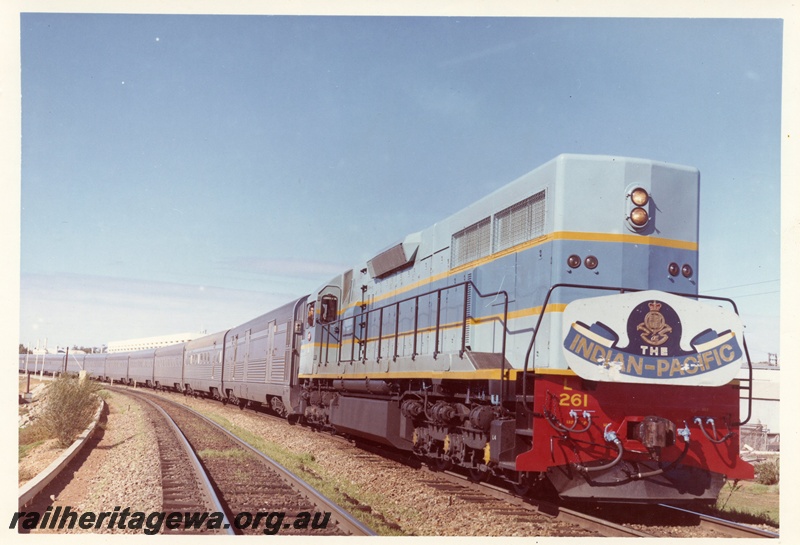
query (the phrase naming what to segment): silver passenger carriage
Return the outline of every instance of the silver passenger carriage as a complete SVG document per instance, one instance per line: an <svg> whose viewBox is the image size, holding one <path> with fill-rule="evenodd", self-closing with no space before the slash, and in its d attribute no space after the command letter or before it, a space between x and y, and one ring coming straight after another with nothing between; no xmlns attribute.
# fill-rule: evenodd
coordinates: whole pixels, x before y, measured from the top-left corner
<svg viewBox="0 0 800 545"><path fill-rule="evenodd" d="M287 412L287 407L299 404L299 397L292 396L291 387L296 386L297 362L295 347L295 323L299 327L306 297L303 297L228 331L225 342L225 360L223 381L224 387L224 395L231 403L238 403L241 398L262 403L281 416Z"/></svg>
<svg viewBox="0 0 800 545"><path fill-rule="evenodd" d="M124 384L128 384L128 367L129 353L112 353L107 355L105 366L106 378L110 381L117 382L121 382Z"/></svg>
<svg viewBox="0 0 800 545"><path fill-rule="evenodd" d="M183 373L183 385L185 393L193 394L195 390L199 393L210 396L216 399L221 399L222 385L222 360L224 343L226 331L223 331L189 341L185 345Z"/></svg>
<svg viewBox="0 0 800 545"><path fill-rule="evenodd" d="M148 349L129 353L128 372L128 380L129 384L143 386L152 387L153 383L153 368L155 353L155 349Z"/></svg>
<svg viewBox="0 0 800 545"><path fill-rule="evenodd" d="M67 374L73 375L77 375L80 371L84 370L84 362L86 354L82 352L68 352L70 353L60 354L64 359L66 366L61 369L65 369Z"/></svg>
<svg viewBox="0 0 800 545"><path fill-rule="evenodd" d="M182 343L173 345L162 347L155 350L153 381L156 389L173 389L179 392L184 392L183 364L184 354L186 343Z"/></svg>
<svg viewBox="0 0 800 545"><path fill-rule="evenodd" d="M84 361L84 367L89 377L101 381L106 380L105 373L105 366L106 354L86 354Z"/></svg>

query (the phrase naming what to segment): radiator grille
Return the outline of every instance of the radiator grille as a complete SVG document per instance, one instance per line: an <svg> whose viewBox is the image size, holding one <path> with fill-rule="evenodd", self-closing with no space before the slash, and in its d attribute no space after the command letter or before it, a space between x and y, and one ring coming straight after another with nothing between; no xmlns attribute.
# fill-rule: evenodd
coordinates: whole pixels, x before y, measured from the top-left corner
<svg viewBox="0 0 800 545"><path fill-rule="evenodd" d="M534 238L544 233L545 213L545 191L540 192L497 213L494 218L494 251L498 252Z"/></svg>
<svg viewBox="0 0 800 545"><path fill-rule="evenodd" d="M491 226L490 218L486 218L456 233L452 237L451 252L451 266L455 267L489 255L491 248L490 228Z"/></svg>

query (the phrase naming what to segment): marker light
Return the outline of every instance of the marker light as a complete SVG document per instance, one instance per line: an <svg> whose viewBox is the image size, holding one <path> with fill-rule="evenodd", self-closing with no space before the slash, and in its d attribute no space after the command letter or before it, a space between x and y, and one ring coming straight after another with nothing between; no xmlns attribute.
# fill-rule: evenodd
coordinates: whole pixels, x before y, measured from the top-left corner
<svg viewBox="0 0 800 545"><path fill-rule="evenodd" d="M682 275L687 278L691 277L693 273L693 271L692 267L688 264L684 264L681 270Z"/></svg>
<svg viewBox="0 0 800 545"><path fill-rule="evenodd" d="M591 270L595 269L598 265L598 259L594 256L589 255L585 260L584 263L587 268Z"/></svg>
<svg viewBox="0 0 800 545"><path fill-rule="evenodd" d="M642 227L647 224L649 220L649 216L646 210L640 207L637 207L630 211L630 220L634 226L638 227Z"/></svg>
<svg viewBox="0 0 800 545"><path fill-rule="evenodd" d="M680 272L680 268L678 264L673 262L671 263L670 263L668 267L668 271L669 275L673 277L677 276Z"/></svg>
<svg viewBox="0 0 800 545"><path fill-rule="evenodd" d="M568 257L567 263L570 268L575 269L581 266L581 258L578 256L573 254Z"/></svg>

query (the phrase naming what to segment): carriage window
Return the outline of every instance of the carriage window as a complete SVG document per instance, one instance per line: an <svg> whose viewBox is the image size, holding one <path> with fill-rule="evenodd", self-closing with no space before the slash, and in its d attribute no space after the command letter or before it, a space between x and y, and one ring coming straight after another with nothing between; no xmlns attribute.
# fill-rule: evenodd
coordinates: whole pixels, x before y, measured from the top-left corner
<svg viewBox="0 0 800 545"><path fill-rule="evenodd" d="M321 305L320 312L320 323L327 324L336 320L338 316L338 301L336 297L332 295L324 295L320 301Z"/></svg>

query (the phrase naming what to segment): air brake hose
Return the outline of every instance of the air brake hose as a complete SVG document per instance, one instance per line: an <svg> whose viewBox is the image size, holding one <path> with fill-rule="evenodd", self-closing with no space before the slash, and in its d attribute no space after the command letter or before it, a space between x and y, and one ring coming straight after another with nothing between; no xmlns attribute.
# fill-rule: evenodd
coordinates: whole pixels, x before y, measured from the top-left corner
<svg viewBox="0 0 800 545"><path fill-rule="evenodd" d="M618 451L616 458L610 462L601 466L595 466L589 467L583 466L579 466L578 469L588 473L602 471L614 467L622 458L624 451L621 440L619 439L614 431L607 431L610 424L608 424L604 433L604 437L606 441L614 444Z"/></svg>
<svg viewBox="0 0 800 545"><path fill-rule="evenodd" d="M714 419L709 417L706 421L706 424L710 424L712 428L713 437L706 431L705 427L701 418L697 416L694 421L700 428L704 436L711 442L715 444L720 444L726 441L735 434L733 431L729 431L726 435L718 439L715 439L717 432Z"/></svg>
<svg viewBox="0 0 800 545"><path fill-rule="evenodd" d="M558 432L579 433L585 433L591 428L592 422L592 414L588 411L583 411L582 416L587 422L581 430L576 429L578 424L578 416L576 411L572 410L569 414L574 420L573 425L569 427L566 426L559 421L556 415L546 410L545 409L544 415L547 422Z"/></svg>
<svg viewBox="0 0 800 545"><path fill-rule="evenodd" d="M650 477L659 475L671 469L675 466L684 458L688 451L689 447L689 443L688 441L684 443L684 448L679 457L675 460L665 467L654 470L649 472L633 474L628 475L633 479L636 480Z"/></svg>

